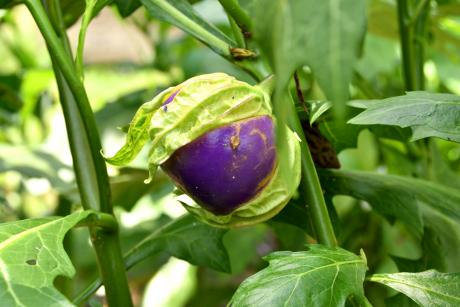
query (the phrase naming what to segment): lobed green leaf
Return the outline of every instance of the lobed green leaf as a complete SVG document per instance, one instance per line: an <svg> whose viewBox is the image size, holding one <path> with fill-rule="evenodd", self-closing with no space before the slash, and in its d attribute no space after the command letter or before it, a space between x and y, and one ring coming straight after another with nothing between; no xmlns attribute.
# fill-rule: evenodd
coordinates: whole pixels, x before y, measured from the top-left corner
<svg viewBox="0 0 460 307"><path fill-rule="evenodd" d="M429 137L437 137L451 141L460 142L460 97L455 95L448 94L431 93L420 91L410 92L403 96L393 97L381 100L373 100L361 101L361 106L367 109L350 120L349 123L360 125L373 125L377 124L386 125L393 125L405 128L410 127L413 133L412 140L416 140Z"/></svg>
<svg viewBox="0 0 460 307"><path fill-rule="evenodd" d="M378 212L385 216L399 219L408 225L410 230L420 238L423 233L422 204L427 206L441 213L445 216L458 221L460 220L460 194L457 190L424 180L400 176L375 174L375 173L352 171L342 171L322 170L319 172L323 187L325 187L327 193L334 195L348 195L355 198L368 201L373 207Z"/></svg>
<svg viewBox="0 0 460 307"><path fill-rule="evenodd" d="M91 215L91 211L85 211L72 214L62 218L54 217L24 220L0 224L0 301L3 306L74 306L53 285L54 279L59 275L71 277L75 274L75 270L63 247L63 239L67 232L79 222Z"/></svg>
<svg viewBox="0 0 460 307"><path fill-rule="evenodd" d="M371 281L383 284L405 294L421 306L460 306L460 273L441 273L434 270L429 270L418 273L405 273L383 274L375 274L367 278Z"/></svg>
<svg viewBox="0 0 460 307"><path fill-rule="evenodd" d="M353 297L353 300L364 305L367 301L364 295L363 282L367 268L365 255L358 256L340 248L331 248L320 245L309 245L309 250L301 252L275 252L263 258L269 262L269 266L244 281L240 286L232 298L230 305L237 306L344 306L349 297Z"/></svg>

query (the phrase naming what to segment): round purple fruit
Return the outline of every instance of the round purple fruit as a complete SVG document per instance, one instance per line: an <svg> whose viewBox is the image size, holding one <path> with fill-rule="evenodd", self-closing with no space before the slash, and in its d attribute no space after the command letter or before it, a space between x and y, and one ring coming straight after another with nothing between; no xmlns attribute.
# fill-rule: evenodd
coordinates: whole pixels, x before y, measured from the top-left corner
<svg viewBox="0 0 460 307"><path fill-rule="evenodd" d="M274 140L274 129L272 119L268 116L259 116L234 122L207 132L190 143L176 150L167 161L162 164L162 169L175 180L180 187L204 208L217 215L227 215L257 195L267 184L272 178L276 164L276 152Z"/></svg>

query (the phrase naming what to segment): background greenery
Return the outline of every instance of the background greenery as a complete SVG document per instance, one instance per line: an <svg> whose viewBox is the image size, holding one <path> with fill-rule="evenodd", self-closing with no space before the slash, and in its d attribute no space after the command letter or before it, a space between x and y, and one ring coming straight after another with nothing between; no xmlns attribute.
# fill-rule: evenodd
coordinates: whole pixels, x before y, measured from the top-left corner
<svg viewBox="0 0 460 307"><path fill-rule="evenodd" d="M405 96L384 101L391 109L392 103L407 108L398 111L401 119L368 101L403 95L408 89L460 95L460 3L454 0L410 1L413 10L428 3L429 9L424 9L423 31L416 32L423 50L421 65L416 63L410 76L401 48L397 2L388 0L350 1L341 1L341 17L346 21L338 34L333 14L327 20L319 13L328 0L309 6L294 1L290 10L282 10L266 1L239 1L252 19L256 43L251 39L246 47L263 55L258 71L276 71L280 88L285 84L297 98L295 83L290 77L296 69L301 90L310 112L305 115L302 104L296 105L302 120L314 121L319 140L313 137L314 132L304 127L315 162L323 168L339 158L341 170L318 170L339 247L358 255L363 250L367 259L368 274L423 271L431 268L446 273L460 271L460 232L459 219L460 189L459 96L448 96L454 107L445 107L439 95L424 97L434 106L425 114ZM128 258L128 263L137 264L127 274L134 304L140 306L225 306L243 280L268 266L263 257L274 251L303 251L306 243L316 243L309 216L300 199L294 199L282 213L266 223L241 229L219 230L203 225L195 227L189 216L180 217L186 212L174 198L172 183L161 173L152 184L145 185L147 152L143 152L128 168L108 168L114 211L119 222L121 247L124 254L148 236L150 240L139 248L148 251ZM0 223L58 215L65 216L80 204L57 86L47 48L32 18L23 4L0 11ZM120 1L104 8L89 26L84 57L84 83L101 137L104 153L113 153L124 142L123 130L139 106L160 91L198 74L224 72L253 84L258 83L245 61L230 63L225 50L210 48L171 24L178 24L164 16L153 1ZM98 276L96 257L86 228L75 228L64 238L64 248L77 271L74 278L59 277L54 283L65 296L81 303L81 291ZM237 38L219 1L194 1L193 9L203 18L226 36ZM413 302L380 284L365 282L365 296L375 306L396 306ZM61 5L72 46L75 51L85 1L62 1ZM104 301L104 292L100 290L87 303L96 306ZM367 109L348 125L340 116L347 120L362 112L361 108ZM447 127L443 124L453 117L457 127ZM70 227L80 221L64 221ZM178 7L184 1L169 1ZM353 102L346 105L348 92ZM61 274L70 276L71 272L63 270Z"/></svg>

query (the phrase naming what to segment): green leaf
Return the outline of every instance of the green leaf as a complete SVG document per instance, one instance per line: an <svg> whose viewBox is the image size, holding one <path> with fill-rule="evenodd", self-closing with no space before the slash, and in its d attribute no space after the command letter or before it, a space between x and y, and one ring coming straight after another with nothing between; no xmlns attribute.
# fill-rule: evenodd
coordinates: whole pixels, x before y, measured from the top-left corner
<svg viewBox="0 0 460 307"><path fill-rule="evenodd" d="M8 8L9 7L13 6L20 3L19 2L18 0L17 0L0 0L0 9Z"/></svg>
<svg viewBox="0 0 460 307"><path fill-rule="evenodd" d="M323 114L332 107L332 103L329 101L313 101L309 103L311 111L310 110L310 115L309 122L311 125Z"/></svg>
<svg viewBox="0 0 460 307"><path fill-rule="evenodd" d="M421 212L423 204L439 212L452 219L460 221L460 193L456 190L428 181L406 177L390 175L384 175L366 172L321 170L319 173L321 179L322 185L326 190L326 192L335 195L348 195L355 198L368 201L373 207L378 212L385 216L399 219L408 225L410 230L420 238L423 232L423 222Z"/></svg>
<svg viewBox="0 0 460 307"><path fill-rule="evenodd" d="M343 108L348 97L348 87L351 80L353 67L357 57L357 53L364 34L366 17L365 9L367 1L359 0L327 0L323 1L307 0L301 1L289 0L285 1L277 0L258 0L254 6L253 16L255 37L270 60L275 73L281 84L285 85L296 68L302 65L309 65L312 69L319 84L330 100Z"/></svg>
<svg viewBox="0 0 460 307"><path fill-rule="evenodd" d="M127 17L130 15L141 6L141 4L140 0L114 0L115 4L122 17Z"/></svg>
<svg viewBox="0 0 460 307"><path fill-rule="evenodd" d="M290 252L286 251L273 253L263 258L269 262L269 266L244 281L233 296L230 304L236 306L345 306L347 298L351 296L360 303L366 302L363 289L364 276L367 269L365 255L358 256L340 248L331 248L320 245L309 245L309 250L301 252Z"/></svg>
<svg viewBox="0 0 460 307"><path fill-rule="evenodd" d="M403 293L419 304L421 306L460 306L460 273L441 273L434 270L429 270L418 273L405 273L383 274L375 274L369 277L370 281L381 283Z"/></svg>
<svg viewBox="0 0 460 307"><path fill-rule="evenodd" d="M227 57L231 57L229 47L237 45L236 43L217 28L198 15L194 10L190 3L184 0L140 0L150 14L154 17L167 22L176 26L198 39L222 56Z"/></svg>
<svg viewBox="0 0 460 307"><path fill-rule="evenodd" d="M215 270L226 272L231 272L229 257L227 252L222 242L226 230L212 227L197 220L192 216L188 214L169 223L152 234L141 242L130 251L125 259L128 268L150 256L161 252L165 252L177 258L185 260L194 265L210 267Z"/></svg>
<svg viewBox="0 0 460 307"><path fill-rule="evenodd" d="M428 137L437 137L451 141L460 142L460 97L452 94L436 94L419 91L415 92L409 92L404 96L393 97L381 100L376 100L362 101L362 106L367 109L350 120L349 124L366 125L372 124L393 125L403 127L411 127L413 133L412 140L416 140Z"/></svg>
<svg viewBox="0 0 460 307"><path fill-rule="evenodd" d="M359 133L364 129L359 126L348 125L344 122L339 120L333 120L331 121L325 121L321 123L319 127L321 132L331 143L335 149L337 153L345 149L350 148L355 148L357 145Z"/></svg>
<svg viewBox="0 0 460 307"><path fill-rule="evenodd" d="M57 275L71 277L75 274L75 270L63 248L63 240L66 233L79 222L90 215L90 210L72 214L63 218L53 217L18 221L0 224L0 300L3 306L74 306L52 284Z"/></svg>

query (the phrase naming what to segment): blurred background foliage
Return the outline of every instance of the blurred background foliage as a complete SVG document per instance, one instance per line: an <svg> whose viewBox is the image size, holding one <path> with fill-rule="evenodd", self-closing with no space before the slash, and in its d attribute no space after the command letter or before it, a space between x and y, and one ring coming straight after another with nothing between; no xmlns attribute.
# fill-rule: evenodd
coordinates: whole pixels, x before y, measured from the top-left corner
<svg viewBox="0 0 460 307"><path fill-rule="evenodd" d="M46 48L30 15L21 4L10 10L0 10L0 222L66 213L78 200L62 112L57 101L58 93ZM124 138L123 127L127 125L138 107L161 90L198 74L214 72L225 72L239 79L254 83L251 77L175 27L151 18L137 1L115 1L115 5L104 8L90 25L85 48L85 83L103 142L104 151L109 155L121 146ZM267 264L260 258L274 250L301 250L306 239L313 241L304 230L309 228L298 221L286 221L281 214L266 224L228 231L223 240L230 256L232 274L221 273L161 254L151 257L129 272L135 303L139 306L224 306L242 281ZM326 110L317 121L321 132L337 151L342 170L361 170L424 178L456 188L460 188L460 144L435 139L426 142L425 152L407 141L411 132L395 128L352 126L344 130ZM391 223L375 213L367 203L347 196L335 196L329 203L341 247L357 253L361 247L368 256L370 272L397 272L400 258L420 259L423 249L440 242L418 239L398 221ZM123 249L127 250L160 225L186 212L173 197L173 186L162 173L150 184L144 185L146 158L146 152L137 158L130 168L109 168L114 205L123 229L121 233ZM404 94L395 2L390 0L368 0L368 29L350 88L353 99L381 98ZM424 69L428 91L460 94L460 5L459 1L439 0L432 2L427 59ZM64 243L77 270L75 293L93 278L97 270L87 231L78 229L73 231ZM227 17L217 1L192 1L201 16L231 35ZM76 46L79 24L78 19L83 11L85 1L64 1L65 18L72 46ZM304 95L311 104L325 99L309 68L298 71ZM457 243L448 254L440 255L444 262L435 266L442 271L459 271L459 252ZM366 289L368 296L376 306L383 304L378 298L387 296L390 291L374 285ZM459 225L452 225L454 232L445 235L448 242L458 242ZM420 162L428 151L432 158L428 166ZM240 1L249 11L253 1ZM67 284L58 279L57 285L62 288ZM98 305L97 297L90 304Z"/></svg>

